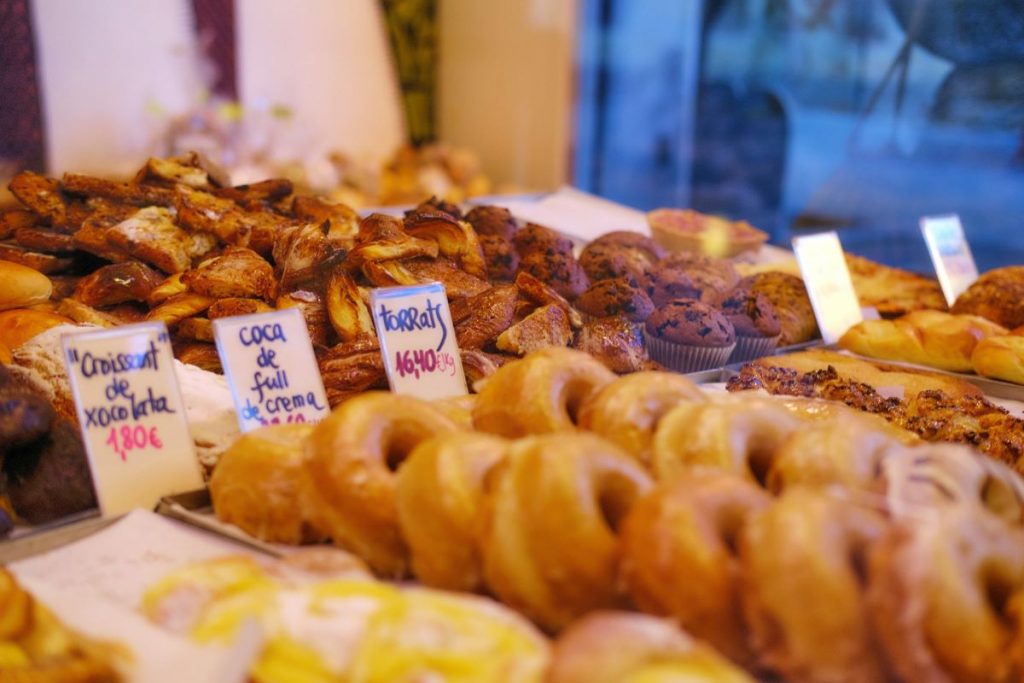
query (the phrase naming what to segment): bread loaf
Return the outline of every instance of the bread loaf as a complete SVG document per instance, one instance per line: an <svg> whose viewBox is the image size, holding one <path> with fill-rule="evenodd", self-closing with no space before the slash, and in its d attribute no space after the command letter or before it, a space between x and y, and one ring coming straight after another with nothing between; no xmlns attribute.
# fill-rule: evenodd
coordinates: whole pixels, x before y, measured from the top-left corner
<svg viewBox="0 0 1024 683"><path fill-rule="evenodd" d="M986 337L1008 333L1005 328L979 316L950 314L938 311L916 311L894 320L869 320L861 322L848 330L839 341L839 345L843 348L868 357L915 363L953 372L973 372L971 356L978 342Z"/></svg>
<svg viewBox="0 0 1024 683"><path fill-rule="evenodd" d="M1000 335L986 338L979 342L974 351L971 358L976 374L1024 385L1024 336L1010 335Z"/></svg>
<svg viewBox="0 0 1024 683"><path fill-rule="evenodd" d="M47 276L29 267L8 261L0 261L0 310L26 307L46 302L52 293L52 283Z"/></svg>

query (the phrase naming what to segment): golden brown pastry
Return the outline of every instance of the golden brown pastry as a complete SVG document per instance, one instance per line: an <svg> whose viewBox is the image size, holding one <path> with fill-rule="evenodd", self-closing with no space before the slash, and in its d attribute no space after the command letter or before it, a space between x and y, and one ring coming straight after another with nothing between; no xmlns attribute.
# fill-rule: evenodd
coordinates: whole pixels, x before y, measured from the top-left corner
<svg viewBox="0 0 1024 683"><path fill-rule="evenodd" d="M544 628L555 632L588 611L625 605L615 583L619 556L616 529L635 501L650 488L650 479L643 469L618 448L596 436L581 432L528 437L515 442L494 470L487 523L483 535L484 574L487 585L505 603L523 612Z"/></svg>
<svg viewBox="0 0 1024 683"><path fill-rule="evenodd" d="M302 504L306 497L302 468L305 441L313 429L313 424L289 424L265 427L243 435L221 455L209 483L210 494L218 520L237 526L262 541L294 545L322 540L325 535L315 529Z"/></svg>
<svg viewBox="0 0 1024 683"><path fill-rule="evenodd" d="M616 374L627 374L642 370L650 365L650 359L644 341L642 325L631 321L622 316L610 316L588 320L578 331L572 347L593 356Z"/></svg>
<svg viewBox="0 0 1024 683"><path fill-rule="evenodd" d="M525 355L531 352L550 347L566 347L572 339L572 332L568 318L563 309L552 304L535 309L523 319L511 325L498 336L495 343L498 350L519 355Z"/></svg>
<svg viewBox="0 0 1024 683"><path fill-rule="evenodd" d="M412 397L380 392L367 392L342 403L331 415L317 425L307 442L304 467L310 499L311 519L340 546L357 553L377 572L384 576L400 577L406 574L408 566L407 551L400 535L395 500L395 469L418 444L435 435L456 430L458 426L429 403Z"/></svg>
<svg viewBox="0 0 1024 683"><path fill-rule="evenodd" d="M454 432L431 438L418 445L398 471L395 495L401 532L410 551L413 573L424 585L451 590L476 591L482 587L482 565L479 546L483 524L485 477L502 459L509 443L497 437L473 432Z"/></svg>
<svg viewBox="0 0 1024 683"><path fill-rule="evenodd" d="M851 327L839 340L839 345L843 348L868 357L914 363L954 372L972 372L971 354L979 341L990 336L1008 334L1006 329L979 316L957 315L936 311L915 311L895 320L866 320Z"/></svg>
<svg viewBox="0 0 1024 683"><path fill-rule="evenodd" d="M513 285L499 285L469 299L461 300L461 310L465 312L465 317L460 315L460 306L453 306L452 314L460 349L480 349L495 339L512 324L515 316L518 289ZM460 321L456 316L463 317Z"/></svg>
<svg viewBox="0 0 1024 683"><path fill-rule="evenodd" d="M569 349L549 348L531 354L519 362L507 364L495 372L480 391L473 415L476 428L482 431L512 438L526 435L573 429L578 409L590 394L615 379L615 375L602 364L587 354Z"/></svg>
<svg viewBox="0 0 1024 683"><path fill-rule="evenodd" d="M670 621L633 613L604 611L590 614L571 625L555 643L552 663L545 681L551 683L752 683L753 679L741 669L731 664L711 648L693 640Z"/></svg>
<svg viewBox="0 0 1024 683"><path fill-rule="evenodd" d="M1024 325L1024 266L1009 266L988 271L980 276L970 287L959 296L950 309L952 313L979 315L1007 328L1014 328Z"/></svg>
<svg viewBox="0 0 1024 683"><path fill-rule="evenodd" d="M739 545L743 568L743 607L760 662L786 679L813 682L840 681L871 683L888 680L884 658L875 640L865 595L864 571L872 544L884 535L887 525L882 515L829 494L796 487L762 513L750 519L741 532Z"/></svg>
<svg viewBox="0 0 1024 683"><path fill-rule="evenodd" d="M740 403L682 403L663 416L658 424L652 443L652 466L658 480L667 480L693 467L709 468L731 473L759 482L763 482L773 462L776 452L788 438L803 426L802 421L784 407L770 400L749 399Z"/></svg>
<svg viewBox="0 0 1024 683"><path fill-rule="evenodd" d="M650 464L650 449L652 438L662 417L680 403L689 402L698 403L706 401L704 393L689 379L676 373L645 371L621 377L603 387L589 396L579 408L578 425L601 436L618 445L644 465Z"/></svg>
<svg viewBox="0 0 1024 683"><path fill-rule="evenodd" d="M85 304L94 307L103 307L131 301L146 302L162 280L161 276L155 271L142 263L135 261L103 266L80 280L75 287L75 298Z"/></svg>
<svg viewBox="0 0 1024 683"><path fill-rule="evenodd" d="M1019 615L1024 599L1024 532L968 506L954 506L895 526L870 553L868 599L874 626L891 666L900 679L910 681L967 681L997 683L1024 680L1024 632Z"/></svg>
<svg viewBox="0 0 1024 683"><path fill-rule="evenodd" d="M182 280L193 293L216 298L239 297L248 298L269 299L273 297L276 283L272 266L254 251L240 247L228 247L222 255L209 260L182 275Z"/></svg>
<svg viewBox="0 0 1024 683"><path fill-rule="evenodd" d="M0 260L0 310L23 308L48 301L52 291L52 284L49 278L32 268L8 261Z"/></svg>
<svg viewBox="0 0 1024 683"><path fill-rule="evenodd" d="M643 611L674 618L688 632L706 641L734 661L750 668L757 661L749 644L740 605L741 570L737 545L739 533L752 517L769 507L772 498L757 486L731 474L708 472L704 474L686 474L659 486L636 504L622 525L622 573L630 595Z"/></svg>
<svg viewBox="0 0 1024 683"><path fill-rule="evenodd" d="M754 366L766 368L776 367L790 369L805 373L825 370L831 366L841 378L883 389L890 393L895 390L907 397L913 397L923 391L939 390L952 397L979 397L983 394L976 386L964 380L937 373L875 362L824 349L810 349L805 351L777 356L765 357L753 361Z"/></svg>
<svg viewBox="0 0 1024 683"><path fill-rule="evenodd" d="M1024 384L1024 336L1015 335L993 335L980 340L975 347L970 358L970 363L977 374L1018 384Z"/></svg>
<svg viewBox="0 0 1024 683"><path fill-rule="evenodd" d="M0 312L0 342L13 351L33 337L48 329L63 324L73 324L72 319L53 313L28 309L13 309Z"/></svg>

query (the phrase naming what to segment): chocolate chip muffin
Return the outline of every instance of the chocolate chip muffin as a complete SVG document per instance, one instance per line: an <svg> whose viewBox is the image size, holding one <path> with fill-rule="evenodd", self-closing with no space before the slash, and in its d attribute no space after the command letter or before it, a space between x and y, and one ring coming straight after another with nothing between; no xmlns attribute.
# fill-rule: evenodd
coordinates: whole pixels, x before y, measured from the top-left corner
<svg viewBox="0 0 1024 683"><path fill-rule="evenodd" d="M725 365L736 344L735 330L723 314L707 304L694 300L676 299L655 310L648 318L645 325L646 345L652 359L671 369L681 372L695 372Z"/></svg>
<svg viewBox="0 0 1024 683"><path fill-rule="evenodd" d="M717 303L719 309L735 329L738 344L729 359L730 363L747 361L767 354L774 350L781 334L781 326L773 305L764 294L743 288L737 288L721 297Z"/></svg>
<svg viewBox="0 0 1024 683"><path fill-rule="evenodd" d="M515 232L513 242L520 256L524 258L534 253L549 254L562 254L572 256L573 252L573 245L570 239L549 228L531 223Z"/></svg>
<svg viewBox="0 0 1024 683"><path fill-rule="evenodd" d="M654 310L654 305L644 289L631 277L619 277L594 282L576 301L576 307L581 311L593 317L621 315L634 322L644 322Z"/></svg>
<svg viewBox="0 0 1024 683"><path fill-rule="evenodd" d="M650 238L639 233L624 231L617 231L603 235L586 246L579 257L581 265L593 281L626 276L634 278L639 282L646 280L659 260L665 257L665 251Z"/></svg>
<svg viewBox="0 0 1024 683"><path fill-rule="evenodd" d="M573 301L585 291L590 285L589 279L571 252L566 253L555 250L533 251L522 257L519 268L544 282L569 301Z"/></svg>
<svg viewBox="0 0 1024 683"><path fill-rule="evenodd" d="M507 240L511 240L519 227L507 208L487 205L474 207L466 216L466 220L470 223L479 236L499 236Z"/></svg>
<svg viewBox="0 0 1024 683"><path fill-rule="evenodd" d="M494 234L479 234L478 239L482 249L487 267L488 279L499 281L510 281L514 279L520 262L519 254L510 240L500 235Z"/></svg>
<svg viewBox="0 0 1024 683"><path fill-rule="evenodd" d="M695 254L682 254L673 256L660 262L649 277L648 292L656 306L661 306L676 298L695 298L709 303L716 300L724 293L734 288L739 280L739 276L732 264L728 261L713 259Z"/></svg>

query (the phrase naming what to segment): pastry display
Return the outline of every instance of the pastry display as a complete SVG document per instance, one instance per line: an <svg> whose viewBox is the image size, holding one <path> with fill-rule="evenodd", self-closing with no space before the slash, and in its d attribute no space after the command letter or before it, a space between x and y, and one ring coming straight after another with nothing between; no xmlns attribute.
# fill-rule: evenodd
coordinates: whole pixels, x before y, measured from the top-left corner
<svg viewBox="0 0 1024 683"><path fill-rule="evenodd" d="M170 330L185 410L218 523L281 549L285 560L208 554L150 585L137 608L166 635L221 648L251 641L251 680L576 683L674 681L1024 681L1024 632L1019 615L1024 586L1024 422L962 377L868 360L903 362L1024 383L1024 337L1017 329L1018 267L988 272L947 313L935 281L853 256L846 257L861 304L877 307L883 318L854 325L839 342L848 353L821 349L771 356L775 349L819 338L806 287L798 276L728 259L758 249L768 236L749 224L667 208L647 214L653 237L616 230L583 245L541 224L521 224L506 208L430 198L398 215L357 215L350 207L299 193L281 178L232 187L196 154L149 160L132 180L116 181L70 173L57 180L23 172L10 185L19 206L0 213L0 532L17 534L97 505L61 352L62 333L159 320ZM240 434L212 332L216 319L296 308L306 323L332 412L319 423L277 425ZM369 301L372 288L443 283L470 393L436 402L390 392ZM4 570L0 579L0 673L69 672L67 680L118 680L112 652L60 627ZM746 362L721 392L680 374Z"/></svg>
<svg viewBox="0 0 1024 683"><path fill-rule="evenodd" d="M380 576L411 576L429 587L491 594L557 637L548 675L561 680L601 680L602 672L689 673L735 679L878 681L922 671L939 671L952 679L975 664L950 657L936 640L925 659L906 658L915 640L943 626L927 621L891 623L902 596L927 600L929 590L909 577L964 597L948 619L975 618L991 639L978 647L1019 637L1012 606L1024 588L1024 506L1024 480L1009 468L964 446L930 444L909 431L836 403L732 395L710 400L679 374L644 372L617 378L584 353L551 348L508 363L493 373L473 406L473 429L446 422L441 410L409 397L368 394L348 400L306 438L301 467L311 475L293 508L313 507L313 520L334 543L361 556ZM991 653L991 664L1014 680L1022 664L1012 652ZM956 565L945 553L957 543L971 543L981 554ZM940 537L944 528L983 528L979 539L956 541ZM620 645L584 658L581 648L594 647L604 638L621 638ZM610 612L631 606L679 624L683 632L651 617ZM912 572L920 558L958 571ZM994 589L1002 596L972 615L972 606ZM348 476L348 487L328 489L319 481ZM542 413L529 405L534 397L547 397ZM252 465L270 479L262 455ZM258 496L239 502L259 508ZM994 568L988 575L969 562Z"/></svg>

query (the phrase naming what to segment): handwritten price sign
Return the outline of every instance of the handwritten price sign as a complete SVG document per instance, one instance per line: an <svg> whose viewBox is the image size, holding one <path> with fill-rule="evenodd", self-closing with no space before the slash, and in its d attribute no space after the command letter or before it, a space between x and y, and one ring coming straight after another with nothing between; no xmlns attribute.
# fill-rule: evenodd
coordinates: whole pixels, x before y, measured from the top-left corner
<svg viewBox="0 0 1024 683"><path fill-rule="evenodd" d="M920 226L948 306L952 306L958 296L978 279L978 271L958 215L946 215L944 216L924 217L920 219Z"/></svg>
<svg viewBox="0 0 1024 683"><path fill-rule="evenodd" d="M389 381L392 391L430 399L463 395L468 392L444 287L437 282L424 285L375 289L371 295L371 307Z"/></svg>
<svg viewBox="0 0 1024 683"><path fill-rule="evenodd" d="M173 359L166 327L161 323L144 323L108 330L67 334L62 340L66 364L101 512L105 515L121 514L137 507L152 507L163 496L199 488L203 483L188 427L173 366Z"/></svg>
<svg viewBox="0 0 1024 683"><path fill-rule="evenodd" d="M291 308L280 311L214 320L216 343L235 403L241 431L246 432L259 427L274 424L320 421L329 413L325 392L304 319L298 309Z"/></svg>

